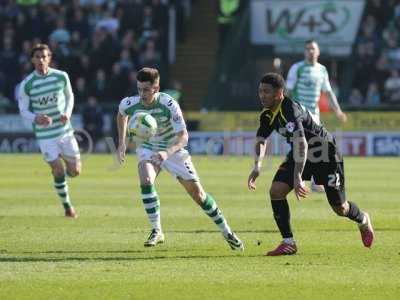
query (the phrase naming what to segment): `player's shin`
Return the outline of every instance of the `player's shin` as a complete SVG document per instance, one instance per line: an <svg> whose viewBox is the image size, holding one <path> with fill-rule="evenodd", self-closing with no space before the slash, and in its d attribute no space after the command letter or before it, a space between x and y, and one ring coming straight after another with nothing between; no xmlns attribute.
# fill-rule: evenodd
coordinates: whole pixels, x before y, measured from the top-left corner
<svg viewBox="0 0 400 300"><path fill-rule="evenodd" d="M214 199L211 195L207 194L206 193L206 198L202 204L201 206L203 210L213 221L219 228L223 233L225 235L232 232L228 224L221 211L218 207L215 200Z"/></svg>
<svg viewBox="0 0 400 300"><path fill-rule="evenodd" d="M277 225L285 243L289 243L290 244L294 243L293 234L291 229L290 220L290 213L289 206L286 198L281 200L271 200L271 202L273 213L274 218Z"/></svg>
<svg viewBox="0 0 400 300"><path fill-rule="evenodd" d="M374 231L372 224L371 219L368 213L364 212L362 212L354 202L352 202L348 201L349 207L349 209L347 215L348 218L358 223L358 226L361 234L361 238L364 246L370 248L372 245L374 241L375 236Z"/></svg>
<svg viewBox="0 0 400 300"><path fill-rule="evenodd" d="M141 185L141 195L144 206L145 209L152 227L154 229L161 232L160 209L160 203L158 195L155 189L154 185Z"/></svg>
<svg viewBox="0 0 400 300"><path fill-rule="evenodd" d="M64 175L62 176L54 176L54 186L65 210L66 210L72 207L71 201L69 195L68 189L68 185Z"/></svg>
<svg viewBox="0 0 400 300"><path fill-rule="evenodd" d="M206 193L206 197L202 202L201 206L203 210L214 222L218 226L224 237L224 238L232 250L244 251L244 245L243 243L234 232L232 232L227 222L212 196Z"/></svg>
<svg viewBox="0 0 400 300"><path fill-rule="evenodd" d="M365 217L364 214L354 202L349 201L348 200L349 208L347 215L348 218L360 224L363 222Z"/></svg>

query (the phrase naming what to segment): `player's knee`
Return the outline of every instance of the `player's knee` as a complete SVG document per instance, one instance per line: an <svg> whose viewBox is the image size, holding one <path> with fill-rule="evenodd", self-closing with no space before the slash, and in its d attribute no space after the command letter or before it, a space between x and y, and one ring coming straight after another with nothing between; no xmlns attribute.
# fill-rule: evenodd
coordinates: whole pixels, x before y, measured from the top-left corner
<svg viewBox="0 0 400 300"><path fill-rule="evenodd" d="M271 199L281 199L286 197L285 191L278 185L276 185L272 184L270 188L269 192Z"/></svg>
<svg viewBox="0 0 400 300"><path fill-rule="evenodd" d="M53 166L52 169L52 173L54 177L61 177L65 175L65 171L63 167L61 166Z"/></svg>
<svg viewBox="0 0 400 300"><path fill-rule="evenodd" d="M79 163L75 163L77 164L67 165L67 172L68 176L73 177L79 176L81 172L81 164Z"/></svg>
<svg viewBox="0 0 400 300"><path fill-rule="evenodd" d="M141 183L141 185L147 186L151 186L153 184L151 178L149 176L145 176L147 177L142 178Z"/></svg>
<svg viewBox="0 0 400 300"><path fill-rule="evenodd" d="M73 168L75 169L71 169L67 170L67 173L69 177L75 177L80 175L81 171L81 169L79 168Z"/></svg>
<svg viewBox="0 0 400 300"><path fill-rule="evenodd" d="M348 208L344 205L340 205L336 206L332 206L333 211L339 216L346 216L348 212Z"/></svg>
<svg viewBox="0 0 400 300"><path fill-rule="evenodd" d="M75 177L80 175L81 171L81 163L78 159L78 161L72 162L67 163L66 166L66 171L68 176L71 177Z"/></svg>

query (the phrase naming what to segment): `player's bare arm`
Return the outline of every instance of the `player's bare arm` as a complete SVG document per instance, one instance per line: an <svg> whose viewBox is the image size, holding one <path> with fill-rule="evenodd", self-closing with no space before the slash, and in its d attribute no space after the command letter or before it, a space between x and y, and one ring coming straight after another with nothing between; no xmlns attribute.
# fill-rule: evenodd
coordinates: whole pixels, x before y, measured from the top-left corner
<svg viewBox="0 0 400 300"><path fill-rule="evenodd" d="M326 93L329 101L330 106L335 113L338 119L342 122L346 122L347 120L347 116L341 109L336 96L333 92L334 91L330 91Z"/></svg>
<svg viewBox="0 0 400 300"><path fill-rule="evenodd" d="M256 186L255 182L258 177L260 174L263 159L265 156L267 144L267 140L263 137L258 136L256 137L255 148L255 157L254 166L248 178L248 182L247 182L249 190L255 190Z"/></svg>
<svg viewBox="0 0 400 300"><path fill-rule="evenodd" d="M295 164L294 169L294 180L293 185L295 194L298 200L306 197L308 192L305 184L302 178L302 174L306 163L308 146L304 133L300 129L294 133L293 148L293 155Z"/></svg>
<svg viewBox="0 0 400 300"><path fill-rule="evenodd" d="M122 163L125 161L126 143L126 130L128 117L127 116L123 116L120 112L118 112L117 117L118 141L118 144L117 155L119 162Z"/></svg>
<svg viewBox="0 0 400 300"><path fill-rule="evenodd" d="M189 137L186 129L184 129L176 134L176 140L174 144L173 144L164 151L158 151L157 153L152 156L152 161L156 166L160 166L161 165L163 161L167 160L170 156L180 149L184 148L187 145Z"/></svg>

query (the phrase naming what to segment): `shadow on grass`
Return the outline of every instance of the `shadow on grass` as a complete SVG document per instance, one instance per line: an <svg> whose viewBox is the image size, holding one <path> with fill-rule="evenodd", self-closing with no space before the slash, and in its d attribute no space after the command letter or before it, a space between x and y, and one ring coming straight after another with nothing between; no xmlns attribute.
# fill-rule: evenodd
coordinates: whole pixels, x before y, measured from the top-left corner
<svg viewBox="0 0 400 300"><path fill-rule="evenodd" d="M86 250L60 250L44 251L32 252L34 251L16 252L10 254L19 254L17 253L24 254L69 254L73 253L78 254L116 254L120 253L129 254L142 254L140 253L146 254L154 252L187 252L188 250L183 249L179 250L175 249L173 250L169 249L151 248L146 249L142 250L111 250L107 251L107 250L102 251ZM216 251L213 249L204 249L201 251Z"/></svg>
<svg viewBox="0 0 400 300"><path fill-rule="evenodd" d="M196 259L206 259L227 258L232 257L239 258L260 257L263 255L247 255L246 256L240 255L188 255L168 256L164 256L138 257L75 257L51 258L29 257L0 257L0 262L25 262L29 263L34 262L92 262L121 261L130 261L165 260L174 260L189 259L187 260Z"/></svg>
<svg viewBox="0 0 400 300"><path fill-rule="evenodd" d="M218 230L169 230L165 231L162 231L166 234L171 233L175 233L194 234L201 234L206 233L204 234L212 233L216 233L220 234L221 232ZM279 231L275 230L263 230L259 229L261 230L234 230L236 234L237 233L275 233ZM141 230L139 231L140 230L136 231L131 231L128 233L142 233L146 234L149 232L145 232Z"/></svg>

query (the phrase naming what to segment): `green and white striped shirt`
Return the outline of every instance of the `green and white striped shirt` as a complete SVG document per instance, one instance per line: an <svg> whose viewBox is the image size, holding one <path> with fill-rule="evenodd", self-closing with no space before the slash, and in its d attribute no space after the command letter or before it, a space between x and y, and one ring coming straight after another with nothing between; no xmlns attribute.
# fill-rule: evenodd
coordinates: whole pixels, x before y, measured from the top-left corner
<svg viewBox="0 0 400 300"><path fill-rule="evenodd" d="M18 98L20 113L23 118L31 122L37 139L47 139L56 138L68 134L72 134L73 130L69 120L64 124L60 121L61 115L66 114L70 119L74 103L74 97L72 91L71 84L67 73L50 67L48 73L42 76L35 71L30 74L21 82L19 90ZM43 114L52 118L52 124L48 126L43 126L34 124L34 120L37 114Z"/></svg>
<svg viewBox="0 0 400 300"><path fill-rule="evenodd" d="M293 64L288 73L286 84L287 89L292 90L292 97L307 109L311 114L319 116L319 109L318 104L320 97L321 91L327 92L332 90L329 80L329 76L325 66L319 63L312 65L305 61L304 61Z"/></svg>
<svg viewBox="0 0 400 300"><path fill-rule="evenodd" d="M132 116L138 112L145 112L150 114L157 120L157 132L155 136L146 141L138 141L141 147L155 151L164 150L166 149L176 141L176 134L186 128L185 119L184 121L181 109L176 101L170 96L164 93L158 93L155 95L156 99L151 106L144 106L140 100L139 96L128 97L123 99L122 100L119 106L119 112L124 116Z"/></svg>
<svg viewBox="0 0 400 300"><path fill-rule="evenodd" d="M155 151L165 150L176 141L176 134L186 128L186 125L179 105L170 95L163 93L157 93L155 96L156 98L154 102L151 106L144 106L140 100L139 96L127 97L122 100L119 106L119 112L124 116L131 116L138 112L145 112L151 114L156 119L158 127L156 135L148 141L139 141L141 147Z"/></svg>

